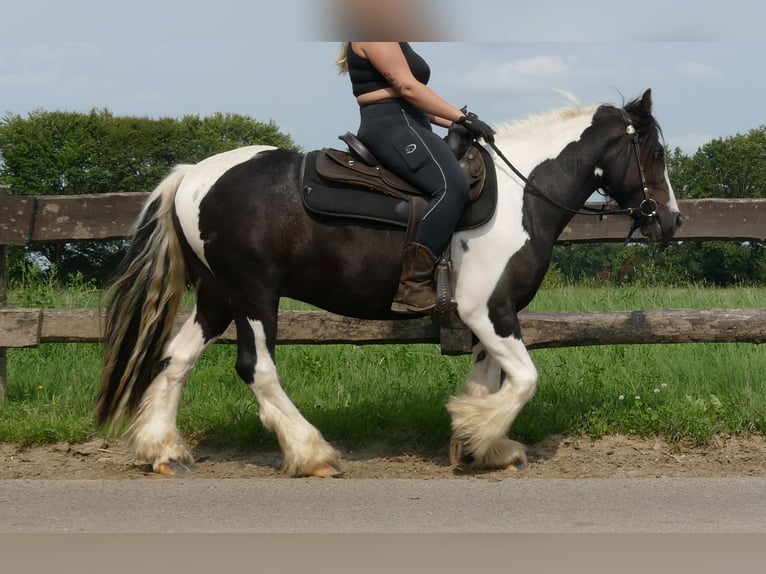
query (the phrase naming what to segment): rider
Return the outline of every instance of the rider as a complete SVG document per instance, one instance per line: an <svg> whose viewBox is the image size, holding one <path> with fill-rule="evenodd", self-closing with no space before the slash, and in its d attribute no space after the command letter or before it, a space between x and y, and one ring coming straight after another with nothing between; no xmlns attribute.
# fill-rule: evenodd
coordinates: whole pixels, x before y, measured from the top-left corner
<svg viewBox="0 0 766 574"><path fill-rule="evenodd" d="M431 198L421 222L414 242L406 244L403 249L403 263L399 286L391 307L393 311L403 313L424 313L432 310L436 299L433 281L435 265L451 235L465 205L469 189L467 180L452 152L444 140L432 131L431 123L448 128L454 123L464 126L472 135L489 141L493 139L494 130L472 113L467 114L444 100L426 85L430 76L430 66L405 42L345 42L342 47L337 63L342 73L349 72L353 92L359 105L361 119L357 136L385 166L416 187L428 193Z"/></svg>

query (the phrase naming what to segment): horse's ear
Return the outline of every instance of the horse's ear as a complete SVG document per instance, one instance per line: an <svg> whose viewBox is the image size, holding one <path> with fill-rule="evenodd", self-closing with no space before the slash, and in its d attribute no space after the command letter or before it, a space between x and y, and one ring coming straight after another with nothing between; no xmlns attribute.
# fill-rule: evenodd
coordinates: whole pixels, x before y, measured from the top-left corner
<svg viewBox="0 0 766 574"><path fill-rule="evenodd" d="M639 110L642 114L651 115L652 107L651 88L644 92L640 101Z"/></svg>

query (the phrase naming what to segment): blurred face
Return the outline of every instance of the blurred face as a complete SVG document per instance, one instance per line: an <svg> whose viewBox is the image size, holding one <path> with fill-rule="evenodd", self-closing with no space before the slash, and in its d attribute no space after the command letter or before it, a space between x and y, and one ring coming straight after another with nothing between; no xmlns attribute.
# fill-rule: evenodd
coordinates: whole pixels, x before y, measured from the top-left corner
<svg viewBox="0 0 766 574"><path fill-rule="evenodd" d="M335 0L336 20L344 25L344 37L355 40L380 41L430 41L437 38L430 31L427 23L432 25L438 11L434 9L430 15L427 4L432 4L431 0Z"/></svg>

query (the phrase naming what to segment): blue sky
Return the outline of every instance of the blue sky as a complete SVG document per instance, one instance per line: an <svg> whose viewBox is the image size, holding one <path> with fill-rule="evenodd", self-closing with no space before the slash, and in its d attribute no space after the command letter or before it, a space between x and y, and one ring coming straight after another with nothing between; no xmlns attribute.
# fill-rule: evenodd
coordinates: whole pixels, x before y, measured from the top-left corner
<svg viewBox="0 0 766 574"><path fill-rule="evenodd" d="M339 42L329 40L329 31L317 23L328 19L329 1L288 0L264 7L264 3L175 1L110 4L88 0L0 2L0 113L26 114L34 109L83 111L104 107L117 114L152 116L208 115L218 111L244 114L275 122L305 149L337 145L336 134L357 128L358 114L347 77L338 75L333 65ZM503 0L480 0L467 11L465 2L420 0L423 6L434 7L434 23L444 39L461 38L461 42L412 43L432 67L432 88L459 107L466 104L488 122L504 122L568 104L554 89L568 90L584 105L633 98L652 87L656 113L668 144L690 154L709 139L745 132L765 124L766 43L759 41L766 11L761 3L734 0L714 9L694 2L662 2L648 0L617 11L618 3L593 0L520 3Z"/></svg>

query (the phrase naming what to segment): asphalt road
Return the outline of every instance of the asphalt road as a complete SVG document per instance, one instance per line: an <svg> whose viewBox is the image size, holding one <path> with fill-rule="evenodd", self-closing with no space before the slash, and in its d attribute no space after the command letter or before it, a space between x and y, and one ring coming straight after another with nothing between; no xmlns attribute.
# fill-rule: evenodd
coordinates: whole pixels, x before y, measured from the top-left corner
<svg viewBox="0 0 766 574"><path fill-rule="evenodd" d="M0 480L0 533L638 533L766 533L766 478L689 479L567 480L353 480L290 479L256 480L169 479L114 481L88 480Z"/></svg>

